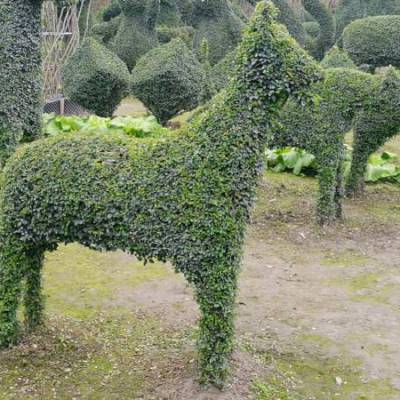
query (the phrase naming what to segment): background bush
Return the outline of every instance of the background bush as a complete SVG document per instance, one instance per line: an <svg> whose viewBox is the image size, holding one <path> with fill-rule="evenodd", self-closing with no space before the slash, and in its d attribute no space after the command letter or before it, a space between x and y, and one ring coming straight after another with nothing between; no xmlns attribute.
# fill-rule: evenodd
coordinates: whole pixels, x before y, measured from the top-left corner
<svg viewBox="0 0 400 400"><path fill-rule="evenodd" d="M65 66L63 70L64 92L67 97L100 116L110 116L128 92L129 86L129 72L125 64L116 55L92 38L88 38L71 58Z"/></svg>
<svg viewBox="0 0 400 400"><path fill-rule="evenodd" d="M370 17L354 21L347 27L343 33L343 48L349 53L351 57L358 65L363 64L367 64L375 67L391 65L400 67L400 16L379 16L377 17Z"/></svg>

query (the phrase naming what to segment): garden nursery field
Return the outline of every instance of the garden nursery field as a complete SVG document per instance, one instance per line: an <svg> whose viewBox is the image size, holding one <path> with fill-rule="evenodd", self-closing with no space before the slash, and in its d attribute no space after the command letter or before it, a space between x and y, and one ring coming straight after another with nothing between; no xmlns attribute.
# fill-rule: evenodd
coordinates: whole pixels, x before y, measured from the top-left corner
<svg viewBox="0 0 400 400"><path fill-rule="evenodd" d="M0 400L400 400L400 64L400 0L2 0L0 8Z"/></svg>

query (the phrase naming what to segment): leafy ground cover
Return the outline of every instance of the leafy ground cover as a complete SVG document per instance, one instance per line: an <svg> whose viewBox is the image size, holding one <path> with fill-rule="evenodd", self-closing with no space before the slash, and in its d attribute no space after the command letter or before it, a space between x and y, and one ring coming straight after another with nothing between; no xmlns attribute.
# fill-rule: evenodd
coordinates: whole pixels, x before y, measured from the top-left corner
<svg viewBox="0 0 400 400"><path fill-rule="evenodd" d="M268 171L264 177L247 237L237 310L237 349L233 358L233 374L225 391L202 390L193 378L196 373L194 345L197 333L195 327L198 311L190 288L167 264L144 265L125 253L98 253L76 245L63 246L47 256L45 270L45 288L47 299L47 325L38 335L30 335L17 347L0 353L0 399L110 399L279 400L332 399L355 400L395 400L400 398L400 346L398 342L400 295L397 289L400 280L398 244L400 240L400 191L397 185L379 184L367 187L368 195L365 199L345 202L346 219L342 224L322 229L313 223L313 205L316 188L316 179Z"/></svg>

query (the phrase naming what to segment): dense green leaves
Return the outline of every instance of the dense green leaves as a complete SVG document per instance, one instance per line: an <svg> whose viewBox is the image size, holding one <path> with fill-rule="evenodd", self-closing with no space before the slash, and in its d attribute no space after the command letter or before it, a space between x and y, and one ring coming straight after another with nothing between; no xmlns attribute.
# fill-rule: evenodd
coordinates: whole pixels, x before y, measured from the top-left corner
<svg viewBox="0 0 400 400"><path fill-rule="evenodd" d="M40 78L41 70L41 55L40 48L41 26L41 7L42 1L10 0L0 1L0 86L1 90L0 101L0 168L21 141L32 141L40 136L40 129L42 106L42 82Z"/></svg>
<svg viewBox="0 0 400 400"><path fill-rule="evenodd" d="M391 65L400 67L400 16L376 16L357 20L351 23L343 32L343 47L350 55L357 65L365 64L370 66L373 69L377 67Z"/></svg>
<svg viewBox="0 0 400 400"><path fill-rule="evenodd" d="M208 84L205 72L202 66L191 51L187 47L184 42L179 39L175 39L170 42L157 48L152 50L140 59L132 74L131 87L132 94L140 99L144 104L156 117L163 124L182 111L188 111L193 109L199 105L208 96L209 92Z"/></svg>
<svg viewBox="0 0 400 400"><path fill-rule="evenodd" d="M41 320L40 271L44 252L56 249L58 244L76 241L94 249L107 250L121 249L130 252L147 261L154 259L171 262L194 286L201 313L198 347L202 381L221 386L228 372L229 356L233 348L234 310L243 241L256 188L269 127L274 123L278 109L284 104L289 95L302 100L307 87L321 77L319 68L282 27L274 22L275 10L271 3L262 1L250 22L236 56L236 64L232 80L227 89L215 97L185 130L158 139L129 137L125 134L62 134L34 143L19 150L5 168L0 203L0 346L6 346L15 342L18 335L17 309L24 278L28 278L28 290L24 300L28 323L33 326Z"/></svg>

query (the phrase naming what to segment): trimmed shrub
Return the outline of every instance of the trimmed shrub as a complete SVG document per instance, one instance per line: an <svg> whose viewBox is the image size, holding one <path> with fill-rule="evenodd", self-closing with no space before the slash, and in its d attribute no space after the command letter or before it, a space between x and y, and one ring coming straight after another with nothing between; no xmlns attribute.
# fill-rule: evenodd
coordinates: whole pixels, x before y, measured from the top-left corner
<svg viewBox="0 0 400 400"><path fill-rule="evenodd" d="M1 92L0 99L0 168L21 141L31 141L41 136L42 90L40 42L41 38L41 1L11 0L5 0L0 2L0 88Z"/></svg>
<svg viewBox="0 0 400 400"><path fill-rule="evenodd" d="M400 16L379 16L375 17L370 17L354 21L347 27L343 33L343 47L350 55L356 64L368 64L374 68L378 67L391 65L400 67Z"/></svg>
<svg viewBox="0 0 400 400"><path fill-rule="evenodd" d="M305 22L304 21L303 26L307 35L309 35L312 39L318 38L321 33L321 29L319 23L315 21L311 21L313 22Z"/></svg>
<svg viewBox="0 0 400 400"><path fill-rule="evenodd" d="M121 101L128 94L129 82L129 72L126 66L116 55L92 38L88 38L69 60L63 69L63 73L64 91L67 97L100 116L111 116Z"/></svg>
<svg viewBox="0 0 400 400"><path fill-rule="evenodd" d="M346 26L352 22L352 21L370 16L389 15L400 15L400 0L340 0L336 8L336 21L337 29L336 36L339 38Z"/></svg>
<svg viewBox="0 0 400 400"><path fill-rule="evenodd" d="M383 77L377 91L369 98L369 103L357 117L354 123L354 148L351 169L346 188L347 195L352 196L362 194L364 189L364 177L368 162L369 156L376 151L390 139L394 136L400 133L400 75L394 68L390 68Z"/></svg>
<svg viewBox="0 0 400 400"><path fill-rule="evenodd" d="M201 44L205 38L209 42L210 56L209 60L212 66L219 62L229 51L234 49L238 43L241 37L241 31L244 25L240 18L234 14L227 0L214 0L212 1L196 1L193 7L192 24L195 30L194 41L194 48L197 53L200 52Z"/></svg>
<svg viewBox="0 0 400 400"><path fill-rule="evenodd" d="M194 33L193 28L186 26L171 27L167 26L159 26L156 28L158 40L161 44L169 43L173 39L179 38L183 41L190 47L192 46L192 42Z"/></svg>
<svg viewBox="0 0 400 400"><path fill-rule="evenodd" d="M319 0L304 0L304 7L315 19L315 21L319 23L320 29L320 33L318 37L313 40L308 40L307 47L308 50L316 59L321 60L327 51L332 47L335 42L335 22L332 14L328 7Z"/></svg>
<svg viewBox="0 0 400 400"><path fill-rule="evenodd" d="M201 65L194 55L180 39L175 39L168 43L152 50L140 59L132 73L131 88L132 93L141 100L144 104L156 117L160 123L164 124L170 119L182 111L187 111L195 108L203 101L207 92L207 81L205 73Z"/></svg>
<svg viewBox="0 0 400 400"><path fill-rule="evenodd" d="M357 68L347 52L335 46L327 53L321 63L322 68Z"/></svg>
<svg viewBox="0 0 400 400"><path fill-rule="evenodd" d="M160 6L159 0L119 0L122 13L117 33L110 43L110 47L126 64L129 70L132 70L139 58L150 50L158 45L156 27L159 14Z"/></svg>
<svg viewBox="0 0 400 400"><path fill-rule="evenodd" d="M134 139L113 135L67 135L36 142L17 153L4 172L0 199L0 346L12 345L18 336L17 308L23 298L27 326L32 329L43 321L43 298L41 292L41 272L45 251L55 251L59 243L79 242L88 247L100 250L121 250L135 254L146 261L157 260L171 262L193 287L201 315L198 339L198 358L202 382L222 386L229 371L229 360L234 344L234 324L236 297L244 237L256 190L269 126L275 122L277 111L291 94L303 100L305 88L320 76L318 67L287 33L274 21L275 9L268 1L259 4L237 53L236 71L229 88L216 97L186 130L158 141Z"/></svg>

